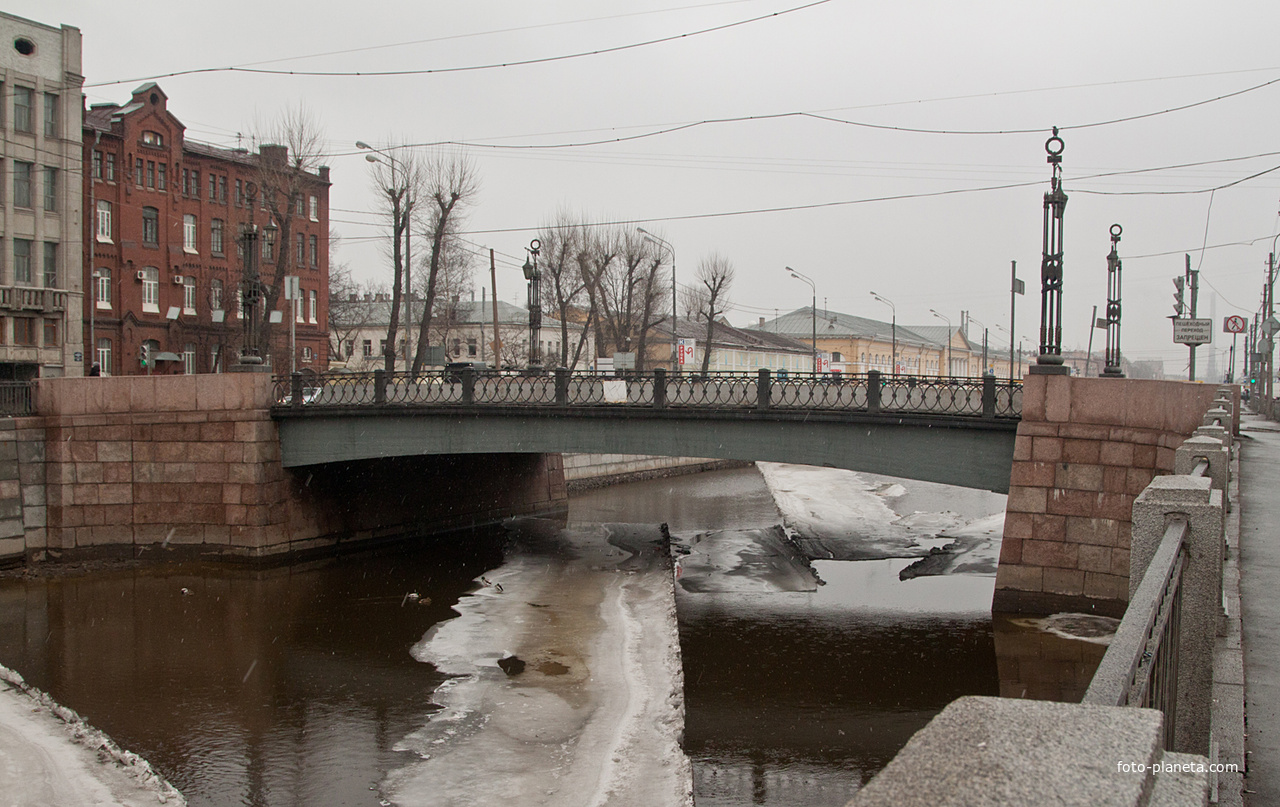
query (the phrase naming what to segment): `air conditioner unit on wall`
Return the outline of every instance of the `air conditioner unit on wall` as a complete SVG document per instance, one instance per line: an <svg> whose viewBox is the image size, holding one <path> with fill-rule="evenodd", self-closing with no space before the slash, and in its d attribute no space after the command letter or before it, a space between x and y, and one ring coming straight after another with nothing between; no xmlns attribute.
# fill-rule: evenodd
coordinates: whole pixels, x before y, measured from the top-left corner
<svg viewBox="0 0 1280 807"><path fill-rule="evenodd" d="M136 273L136 279L141 281L146 279L146 272L143 270L138 270Z"/></svg>
<svg viewBox="0 0 1280 807"><path fill-rule="evenodd" d="M173 283L176 285L183 285L185 281L184 276L180 275L175 275L173 278Z"/></svg>

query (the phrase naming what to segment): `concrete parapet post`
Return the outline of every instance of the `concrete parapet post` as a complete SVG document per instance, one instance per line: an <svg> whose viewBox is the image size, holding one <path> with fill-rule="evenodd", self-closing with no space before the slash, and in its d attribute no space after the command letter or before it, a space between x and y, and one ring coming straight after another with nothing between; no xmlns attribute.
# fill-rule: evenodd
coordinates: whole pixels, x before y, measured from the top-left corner
<svg viewBox="0 0 1280 807"><path fill-rule="evenodd" d="M1153 557L1170 519L1178 517L1187 519L1188 527L1185 539L1186 563L1182 573L1181 614L1177 642L1177 716L1174 751L1205 755L1209 753L1212 682L1214 645L1221 615L1223 551L1224 499L1222 491L1211 489L1210 478L1172 475L1155 478L1134 502L1132 522L1130 596L1134 593Z"/></svg>
<svg viewBox="0 0 1280 807"><path fill-rule="evenodd" d="M386 392L387 382L385 370L381 369L374 369L374 395L375 403L386 403Z"/></svg>
<svg viewBox="0 0 1280 807"><path fill-rule="evenodd" d="M1229 430L1231 426L1231 414L1227 409L1216 406L1206 412L1203 419L1203 425L1208 426L1220 426Z"/></svg>
<svg viewBox="0 0 1280 807"><path fill-rule="evenodd" d="M1208 801L1209 775L1195 768L1209 764L1206 758L1164 753L1161 745L1163 716L1157 710L970 696L955 700L907 743L903 750L848 803L848 807L900 807L904 805L1028 805L1054 803L1123 807L1203 805Z"/></svg>
<svg viewBox="0 0 1280 807"><path fill-rule="evenodd" d="M761 368L758 372L757 389L757 410L768 410L771 403L771 374L769 369L765 368Z"/></svg>
<svg viewBox="0 0 1280 807"><path fill-rule="evenodd" d="M1198 427L1193 434L1193 436L1204 436L1217 440L1229 448L1233 445L1234 441L1231 432L1222 426L1212 425Z"/></svg>
<svg viewBox="0 0 1280 807"><path fill-rule="evenodd" d="M1211 480L1211 489L1226 492L1228 488L1230 451L1225 442L1212 436L1198 434L1185 441L1175 452L1175 475L1190 475L1200 459L1208 460L1209 466L1205 475Z"/></svg>
<svg viewBox="0 0 1280 807"><path fill-rule="evenodd" d="M870 413L876 413L880 411L881 407L881 397L882 387L881 372L873 370L868 372L867 377L867 411Z"/></svg>
<svg viewBox="0 0 1280 807"><path fill-rule="evenodd" d="M667 380L667 372L665 368L657 368L654 370L653 391L653 404L655 408L660 409L665 408L666 404Z"/></svg>
<svg viewBox="0 0 1280 807"><path fill-rule="evenodd" d="M996 377L990 373L983 376L982 397L982 417L990 419L995 417L995 403L996 399L995 390Z"/></svg>
<svg viewBox="0 0 1280 807"><path fill-rule="evenodd" d="M570 372L569 368L556 368L554 372L555 378L555 394L556 404L560 406L568 406L568 396Z"/></svg>
<svg viewBox="0 0 1280 807"><path fill-rule="evenodd" d="M474 402L475 379L475 372L474 368L470 366L466 366L460 372L462 400L463 404L470 404Z"/></svg>

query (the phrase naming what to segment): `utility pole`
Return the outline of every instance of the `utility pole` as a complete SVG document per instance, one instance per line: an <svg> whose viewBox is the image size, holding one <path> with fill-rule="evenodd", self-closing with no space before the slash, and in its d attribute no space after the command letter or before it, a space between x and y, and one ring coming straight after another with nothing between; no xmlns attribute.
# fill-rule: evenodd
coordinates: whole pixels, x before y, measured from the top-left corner
<svg viewBox="0 0 1280 807"><path fill-rule="evenodd" d="M1016 337L1016 325L1015 321L1016 307L1016 296L1025 293L1025 284L1018 279L1016 272L1016 260L1012 260L1011 265L1011 299L1010 322L1010 343L1009 376L1010 381L1014 381L1014 361Z"/></svg>
<svg viewBox="0 0 1280 807"><path fill-rule="evenodd" d="M494 251L491 247L490 252L491 282L492 286L493 331L494 335L493 347L495 368L501 369L501 339L499 325L499 310L496 283L496 271Z"/></svg>

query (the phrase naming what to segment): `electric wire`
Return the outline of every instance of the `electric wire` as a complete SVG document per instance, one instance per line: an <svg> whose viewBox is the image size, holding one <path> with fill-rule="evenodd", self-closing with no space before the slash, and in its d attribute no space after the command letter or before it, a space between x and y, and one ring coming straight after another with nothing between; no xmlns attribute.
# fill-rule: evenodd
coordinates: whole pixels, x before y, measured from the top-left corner
<svg viewBox="0 0 1280 807"><path fill-rule="evenodd" d="M232 66L188 69L128 79L86 84L84 88L91 88L190 75L232 72L265 75L277 75L311 77L378 77L447 74L510 68L567 61L581 58L627 51L726 30L790 14L829 3L834 0L814 0L805 4L750 18L686 32L615 46L529 59L449 67L378 71L279 70L262 68Z"/></svg>

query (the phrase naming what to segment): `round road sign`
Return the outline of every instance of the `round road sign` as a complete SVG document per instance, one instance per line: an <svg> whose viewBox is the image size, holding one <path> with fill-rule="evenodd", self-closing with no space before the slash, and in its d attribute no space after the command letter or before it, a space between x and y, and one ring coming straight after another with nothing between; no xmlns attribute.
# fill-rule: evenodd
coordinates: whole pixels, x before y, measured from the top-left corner
<svg viewBox="0 0 1280 807"><path fill-rule="evenodd" d="M1244 317L1237 315L1225 317L1222 330L1226 333L1238 334L1243 333L1247 330L1247 323Z"/></svg>

